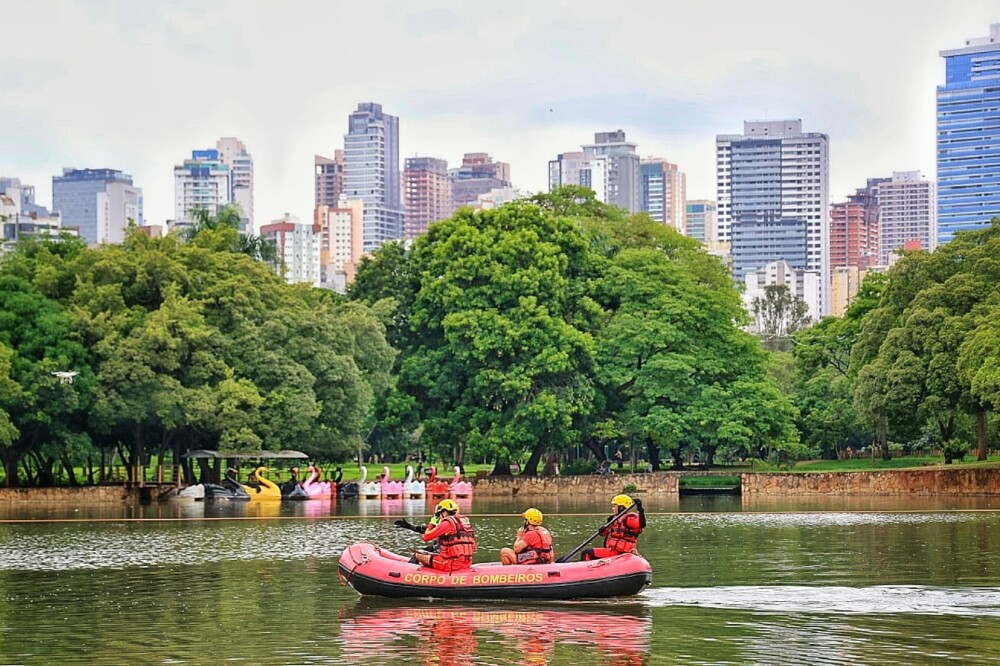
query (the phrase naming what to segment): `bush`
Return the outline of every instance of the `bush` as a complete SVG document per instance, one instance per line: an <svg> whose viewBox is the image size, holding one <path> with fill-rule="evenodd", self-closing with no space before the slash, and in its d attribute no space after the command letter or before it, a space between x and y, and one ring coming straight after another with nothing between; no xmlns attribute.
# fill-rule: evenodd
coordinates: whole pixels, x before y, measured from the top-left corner
<svg viewBox="0 0 1000 666"><path fill-rule="evenodd" d="M593 473L595 469L595 464L593 460L587 459L578 459L564 466L560 466L560 474L565 476L574 475L588 475Z"/></svg>
<svg viewBox="0 0 1000 666"><path fill-rule="evenodd" d="M942 452L944 456L944 460L945 464L951 464L954 459L962 460L968 451L969 447L967 443L957 439L949 439L942 447Z"/></svg>
<svg viewBox="0 0 1000 666"><path fill-rule="evenodd" d="M622 493L627 494L631 494L635 493L640 492L639 488L635 484L629 483L623 487Z"/></svg>

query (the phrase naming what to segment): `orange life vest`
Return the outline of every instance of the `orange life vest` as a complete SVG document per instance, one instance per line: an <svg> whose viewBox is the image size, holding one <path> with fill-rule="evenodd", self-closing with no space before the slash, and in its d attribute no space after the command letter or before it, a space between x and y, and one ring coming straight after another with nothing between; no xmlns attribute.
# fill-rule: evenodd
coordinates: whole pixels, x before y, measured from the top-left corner
<svg viewBox="0 0 1000 666"><path fill-rule="evenodd" d="M441 520L452 522L455 528L455 532L443 535L438 538L440 548L439 553L441 557L449 559L456 558L466 558L471 559L477 549L477 545L472 524L465 515L447 516Z"/></svg>
<svg viewBox="0 0 1000 666"><path fill-rule="evenodd" d="M539 537L540 544L537 546L529 546L529 548L519 553L517 559L518 564L522 564L549 563L553 561L552 537L549 531L545 527L537 526L528 526L527 530L536 533ZM522 540L526 541L522 535Z"/></svg>
<svg viewBox="0 0 1000 666"><path fill-rule="evenodd" d="M631 552L635 550L638 537L642 530L640 526L638 516L632 514L614 522L607 531L605 542L605 547L622 553Z"/></svg>

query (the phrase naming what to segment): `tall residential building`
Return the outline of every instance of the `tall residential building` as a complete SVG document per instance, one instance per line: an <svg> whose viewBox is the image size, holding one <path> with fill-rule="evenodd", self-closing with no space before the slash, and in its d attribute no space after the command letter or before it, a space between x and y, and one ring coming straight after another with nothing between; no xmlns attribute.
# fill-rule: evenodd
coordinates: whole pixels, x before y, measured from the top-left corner
<svg viewBox="0 0 1000 666"><path fill-rule="evenodd" d="M549 162L549 191L568 185L577 185L593 190L598 201L609 204L608 179L608 158L604 156L589 156L582 152L570 152L558 155L557 159Z"/></svg>
<svg viewBox="0 0 1000 666"><path fill-rule="evenodd" d="M243 231L250 233L254 231L253 176L253 161L244 144L236 138L230 137L222 137L216 144L220 161L228 167L230 175L228 201L239 205L241 212L241 226Z"/></svg>
<svg viewBox="0 0 1000 666"><path fill-rule="evenodd" d="M466 153L463 157L462 163L459 167L449 170L448 175L450 186L451 207L449 214L464 206L475 206L480 195L486 194L495 189L509 188L511 186L510 167L508 163L495 161L486 153Z"/></svg>
<svg viewBox="0 0 1000 666"><path fill-rule="evenodd" d="M806 224L806 269L819 273L820 292L819 315L828 313L829 257L829 212L828 135L819 133L803 133L801 119L773 121L746 121L742 135L718 135L716 141L719 240L723 242L734 240L734 227L743 214L765 214L774 219L798 220Z"/></svg>
<svg viewBox="0 0 1000 666"><path fill-rule="evenodd" d="M22 184L18 178L0 177L0 252L13 247L22 238L43 236L56 237L63 231L59 214L53 215L44 207L37 205L34 200L35 194L34 186Z"/></svg>
<svg viewBox="0 0 1000 666"><path fill-rule="evenodd" d="M832 270L844 267L852 267L863 269L878 264L878 215L870 215L871 207L860 201L850 201L832 204L830 218L830 265Z"/></svg>
<svg viewBox="0 0 1000 666"><path fill-rule="evenodd" d="M320 286L320 251L319 236L312 223L301 223L297 218L286 213L282 218L260 228L260 238L272 241L277 245L277 253L281 264L278 268L279 272L283 271L286 282L290 284L308 283L316 287Z"/></svg>
<svg viewBox="0 0 1000 666"><path fill-rule="evenodd" d="M414 157L406 159L403 177L405 212L405 238L412 239L426 232L429 224L448 217L451 210L451 203L447 164L446 160L430 157Z"/></svg>
<svg viewBox="0 0 1000 666"><path fill-rule="evenodd" d="M318 229L320 249L320 285L343 294L354 279L358 265L363 255L363 202L356 200L349 201L342 198L336 207L321 205L316 208L314 214L314 230Z"/></svg>
<svg viewBox="0 0 1000 666"><path fill-rule="evenodd" d="M718 242L717 218L716 220L717 208L715 201L705 200L688 200L686 207L686 235L696 239L707 245Z"/></svg>
<svg viewBox="0 0 1000 666"><path fill-rule="evenodd" d="M230 168L221 160L218 149L208 149L206 150L194 150L190 159L185 159L182 164L174 167L175 195L175 222L182 225L193 222L193 209L203 209L213 216L217 214L218 210L231 202Z"/></svg>
<svg viewBox="0 0 1000 666"><path fill-rule="evenodd" d="M358 199L364 202L364 218L363 241L364 252L369 253L379 248L383 243L401 238L403 234L403 213L400 196L399 141L398 117L383 113L380 103L359 103L356 111L350 115L348 132L345 136L344 163L344 188L347 199Z"/></svg>
<svg viewBox="0 0 1000 666"><path fill-rule="evenodd" d="M993 217L1000 216L1000 22L992 25L988 37L968 39L963 47L939 52L946 62L945 85L937 87L937 160L938 242L949 242L956 232L985 228Z"/></svg>
<svg viewBox="0 0 1000 666"><path fill-rule="evenodd" d="M679 232L686 233L686 175L678 170L677 165L660 159L649 158L642 161L640 167L640 210L648 213L653 220L673 226Z"/></svg>
<svg viewBox="0 0 1000 666"><path fill-rule="evenodd" d="M636 150L637 144L626 141L625 132L620 130L595 133L594 143L582 146L585 155L589 157L607 157L607 203L618 206L632 213L639 212L641 208L640 183L640 158Z"/></svg>
<svg viewBox="0 0 1000 666"><path fill-rule="evenodd" d="M53 177L53 208L61 217L63 227L77 229L80 237L90 244L118 243L124 240L125 232L129 224L144 226L141 188L133 186L131 176L112 169L83 169L63 168L63 175Z"/></svg>
<svg viewBox="0 0 1000 666"><path fill-rule="evenodd" d="M918 248L932 250L937 246L938 234L937 208L935 193L935 183L922 177L918 171L894 172L892 178L880 182L877 193L879 216L879 240L878 247L879 265L888 265L892 254L897 250ZM996 116L1000 122L1000 111Z"/></svg>
<svg viewBox="0 0 1000 666"><path fill-rule="evenodd" d="M337 148L333 159L318 155L314 156L315 190L315 208L323 205L336 207L344 189L344 151Z"/></svg>
<svg viewBox="0 0 1000 666"><path fill-rule="evenodd" d="M793 268L799 270L808 270L808 223L803 220L792 219L764 213L744 213L732 226L731 248L734 280L742 285L746 275L769 263L776 261L784 261Z"/></svg>

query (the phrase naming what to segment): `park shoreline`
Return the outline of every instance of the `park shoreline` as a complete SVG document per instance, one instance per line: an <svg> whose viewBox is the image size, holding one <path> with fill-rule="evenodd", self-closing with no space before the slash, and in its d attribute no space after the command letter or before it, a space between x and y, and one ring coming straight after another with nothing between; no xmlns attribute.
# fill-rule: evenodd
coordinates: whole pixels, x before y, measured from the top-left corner
<svg viewBox="0 0 1000 666"><path fill-rule="evenodd" d="M936 467L923 469L881 470L833 472L660 472L547 477L483 477L473 479L475 497L495 498L573 496L599 496L629 492L664 498L678 497L681 491L681 478L695 476L739 476L741 495L786 497L801 496L852 497L867 496L985 496L1000 495L1000 467ZM154 501L166 488L162 486L102 485L96 486L41 488L0 488L0 502L66 502L107 504Z"/></svg>

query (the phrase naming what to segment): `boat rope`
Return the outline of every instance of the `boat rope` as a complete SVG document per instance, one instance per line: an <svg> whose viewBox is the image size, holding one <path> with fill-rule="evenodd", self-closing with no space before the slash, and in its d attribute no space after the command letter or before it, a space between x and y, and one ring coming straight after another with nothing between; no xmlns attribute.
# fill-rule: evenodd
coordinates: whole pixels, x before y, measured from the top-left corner
<svg viewBox="0 0 1000 666"><path fill-rule="evenodd" d="M348 575L345 580L345 585L349 584L357 568L369 562L369 559L366 553L362 553L362 559L360 562L356 562L355 566L351 569Z"/></svg>

